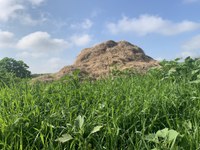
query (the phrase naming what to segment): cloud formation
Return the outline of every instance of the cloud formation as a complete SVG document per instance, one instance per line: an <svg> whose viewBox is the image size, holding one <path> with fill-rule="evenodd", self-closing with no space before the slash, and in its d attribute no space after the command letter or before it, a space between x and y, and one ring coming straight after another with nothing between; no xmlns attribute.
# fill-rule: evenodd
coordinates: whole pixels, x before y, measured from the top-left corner
<svg viewBox="0 0 200 150"><path fill-rule="evenodd" d="M134 33L141 36L146 36L144 35L155 33L168 36L173 35L181 34L182 33L195 30L199 28L200 28L200 23L193 22L191 21L185 20L181 22L176 23L169 20L164 19L158 16L148 15L142 15L137 18L129 18L125 16L121 19L116 22L111 22L107 24L107 28L112 34L127 33Z"/></svg>
<svg viewBox="0 0 200 150"><path fill-rule="evenodd" d="M182 57L188 57L186 56L196 57L200 57L200 35L196 35L198 36L195 36L191 39L183 44L182 47L183 50L181 54Z"/></svg>
<svg viewBox="0 0 200 150"><path fill-rule="evenodd" d="M0 29L0 48L8 48L13 47L14 43L14 34L12 32L6 31L1 31Z"/></svg>
<svg viewBox="0 0 200 150"><path fill-rule="evenodd" d="M71 24L70 27L76 29L89 29L93 26L93 22L89 19L85 19L84 21L79 23Z"/></svg>
<svg viewBox="0 0 200 150"><path fill-rule="evenodd" d="M4 31L0 30L0 48L2 49L6 49L11 48L17 50L16 52L18 53L15 55L19 58L23 59L30 58L47 58L53 56L59 55L65 50L69 49L69 47L78 47L85 46L90 43L92 39L91 35L87 34L82 34L78 35L78 34L72 36L65 40L66 39L56 38L52 37L49 33L40 31L34 32L24 36L18 39L16 38L14 33L8 31Z"/></svg>
<svg viewBox="0 0 200 150"><path fill-rule="evenodd" d="M47 55L52 52L61 51L67 48L68 46L68 42L62 39L60 39L52 38L51 35L46 32L43 32L39 31L30 34L26 36L25 36L18 41L17 46L18 48L23 50L22 56L26 56L29 54L33 57L37 57L45 55Z"/></svg>
<svg viewBox="0 0 200 150"><path fill-rule="evenodd" d="M8 21L9 19L14 17L17 12L24 9L24 7L20 2L19 0L0 0L0 21Z"/></svg>
<svg viewBox="0 0 200 150"><path fill-rule="evenodd" d="M46 0L29 0L27 1L31 2L32 5L39 5L45 1Z"/></svg>
<svg viewBox="0 0 200 150"><path fill-rule="evenodd" d="M88 34L84 34L80 35L73 35L71 38L71 42L76 46L84 46L90 43L92 39L92 37Z"/></svg>
<svg viewBox="0 0 200 150"><path fill-rule="evenodd" d="M14 20L18 20L25 23L26 24L33 24L33 21L35 25L36 20L32 19L31 15L29 14L28 9L27 9L29 5L36 6L38 6L46 0L0 0L0 22L6 22L13 19ZM38 20L41 21L41 20L42 19Z"/></svg>

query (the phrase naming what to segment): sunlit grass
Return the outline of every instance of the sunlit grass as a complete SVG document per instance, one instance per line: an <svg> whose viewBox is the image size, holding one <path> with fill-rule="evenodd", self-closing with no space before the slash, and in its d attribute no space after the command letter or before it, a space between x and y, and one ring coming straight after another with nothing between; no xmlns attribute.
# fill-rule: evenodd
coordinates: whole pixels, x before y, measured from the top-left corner
<svg viewBox="0 0 200 150"><path fill-rule="evenodd" d="M200 148L200 110L200 88L199 84L193 84L185 78L181 78L176 81L174 76L166 76L156 71L144 75L134 74L125 76L121 76L95 81L81 81L77 78L68 79L51 83L38 83L31 85L26 82L22 82L8 86L3 86L0 90L0 149L10 150L13 149L28 149L46 150L63 149L92 149L99 150L103 149L112 150L120 149L121 150L130 149L143 150L156 148L159 149L178 149L191 150ZM176 131L178 135L173 144L169 139L161 138L158 144L150 139L146 139L151 135L166 128Z"/></svg>

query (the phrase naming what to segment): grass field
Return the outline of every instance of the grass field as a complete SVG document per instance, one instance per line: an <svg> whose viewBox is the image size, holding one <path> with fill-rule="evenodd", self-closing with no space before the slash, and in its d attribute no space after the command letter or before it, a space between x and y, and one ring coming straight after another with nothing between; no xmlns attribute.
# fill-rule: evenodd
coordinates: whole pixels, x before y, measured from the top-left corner
<svg viewBox="0 0 200 150"><path fill-rule="evenodd" d="M70 149L74 150L78 149L83 150L148 150L152 149L157 150L195 150L200 149L200 72L200 61L187 58L185 61L180 63L176 61L166 62L161 63L162 68L149 71L147 74L143 75L135 73L122 73L109 78L96 81L82 80L77 75L66 77L62 80L51 83L40 83L30 84L26 81L22 81L17 83L12 83L8 85L2 84L0 91L0 149L7 150L57 150Z"/></svg>

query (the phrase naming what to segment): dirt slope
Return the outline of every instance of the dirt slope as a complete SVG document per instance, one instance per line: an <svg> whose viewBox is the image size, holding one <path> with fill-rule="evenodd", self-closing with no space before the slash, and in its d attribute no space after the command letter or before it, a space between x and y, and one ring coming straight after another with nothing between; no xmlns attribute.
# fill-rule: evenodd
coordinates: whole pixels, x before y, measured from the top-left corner
<svg viewBox="0 0 200 150"><path fill-rule="evenodd" d="M150 67L156 66L157 62L149 56L145 55L144 51L140 48L126 41L121 41L117 42L113 41L110 40L90 48L83 49L72 66L69 66L65 67L59 71L56 75L58 78L71 71L78 68L79 69L87 73L91 76L97 78L101 76L107 75L112 69L120 69L118 70L131 69L146 70Z"/></svg>

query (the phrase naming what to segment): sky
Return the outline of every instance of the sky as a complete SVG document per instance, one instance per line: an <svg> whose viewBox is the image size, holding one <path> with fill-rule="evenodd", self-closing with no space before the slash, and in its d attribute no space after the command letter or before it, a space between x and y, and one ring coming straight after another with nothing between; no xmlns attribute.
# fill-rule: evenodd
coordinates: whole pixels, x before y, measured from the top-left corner
<svg viewBox="0 0 200 150"><path fill-rule="evenodd" d="M195 57L200 57L200 0L153 0L149 1L145 0L56 0L0 0L0 59L7 57L13 58L17 60L23 60L30 67L29 70L33 73L52 73L60 70L64 66L73 64L78 54L85 48L91 47L97 44L108 40L112 40L116 41L125 40L142 48L146 54L157 60L165 59L170 60L180 57L184 58L188 56Z"/></svg>

